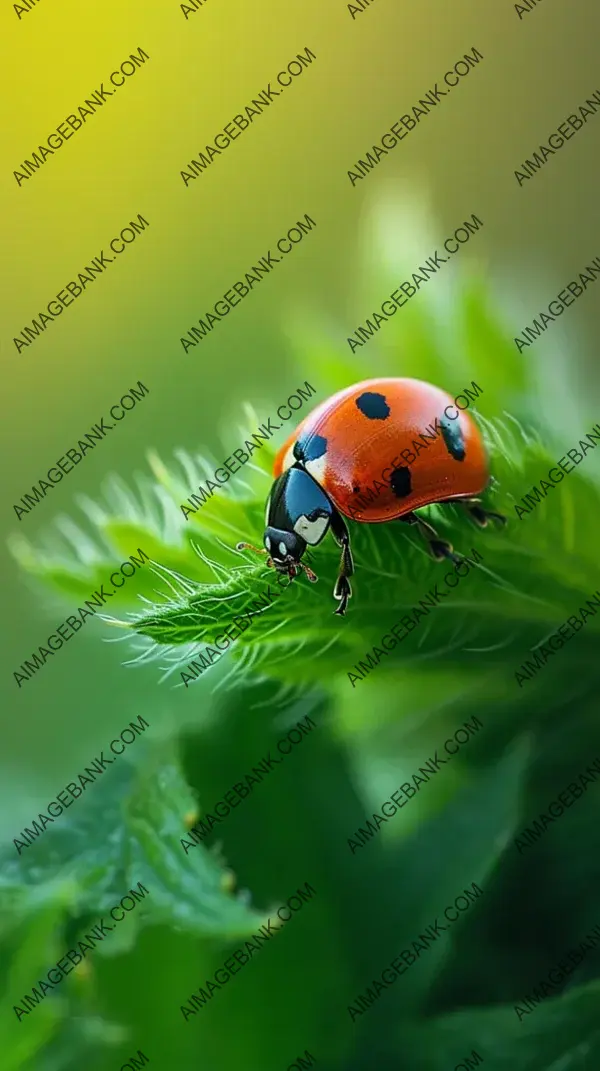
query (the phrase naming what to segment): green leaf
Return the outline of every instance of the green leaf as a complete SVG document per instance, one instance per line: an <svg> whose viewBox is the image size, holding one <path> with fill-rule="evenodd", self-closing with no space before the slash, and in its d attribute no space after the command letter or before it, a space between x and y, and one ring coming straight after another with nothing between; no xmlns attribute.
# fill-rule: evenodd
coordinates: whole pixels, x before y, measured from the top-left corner
<svg viewBox="0 0 600 1071"><path fill-rule="evenodd" d="M216 854L197 844L186 856L180 840L186 831L186 816L198 810L174 757L167 758L151 751L139 770L124 760L103 775L99 783L87 788L87 794L17 857L13 848L3 861L0 889L34 902L40 882L69 881L71 914L83 917L102 916L140 881L150 892L97 949L98 954L114 955L131 945L141 925L166 924L193 934L232 937L248 934L263 920L263 914L250 909L242 899L227 892L230 875Z"/></svg>
<svg viewBox="0 0 600 1071"><path fill-rule="evenodd" d="M519 1022L513 1006L503 1006L465 1010L435 1020L429 1019L413 1024L402 1022L395 1035L400 1050L410 1054L411 1071L443 1071L460 1064L475 1051L482 1057L481 1071L586 1071L597 1067L600 1054L600 1022L598 1014L600 1003L600 982L570 989L558 998L545 1000Z"/></svg>
<svg viewBox="0 0 600 1071"><path fill-rule="evenodd" d="M519 520L511 508L548 471L553 458L539 440L502 421L484 422L494 474L502 493L496 495L497 505L510 513L506 529L478 531L455 507L432 507L426 511L441 532L463 553L479 552L484 560L433 612L425 625L381 662L386 669L421 657L420 649L426 635L428 657L454 664L469 659L468 648L487 653L486 662L507 661L507 642L517 669L546 635L573 614L597 586L595 548L575 540L571 521L575 512L584 526L600 508L600 491L586 479L584 468L575 471L529 514ZM354 525L352 531L356 573L349 613L343 621L333 615L332 591L340 553L328 540L311 557L320 582L311 586L302 575L286 589L278 588L273 571L260 564L240 565L240 558L231 550L229 570L213 563L219 583L192 585L191 593L181 586L179 598L155 603L152 609L123 624L160 645L208 644L252 604L268 582L276 594L272 605L253 618L252 624L237 641L235 658L245 653L252 670L293 682L328 681L333 673L347 672L437 583L441 584L446 569L431 560L419 538L399 525ZM593 617L576 643L582 660L600 628L600 617ZM188 646L181 654L181 666L191 660ZM249 538L259 539L259 532L250 532ZM503 621L510 632L504 639Z"/></svg>
<svg viewBox="0 0 600 1071"><path fill-rule="evenodd" d="M49 967L60 958L59 935L59 923L64 910L64 897L56 884L35 888L27 902L6 894L4 889L0 889L0 916L3 931L2 948L2 961L6 962L8 947L12 944L12 955L0 1008L0 1047L3 1071L20 1071L31 1066L30 1062L56 1033L64 1006L62 996L44 999L40 1004L19 1019L13 1009L17 1005L23 1008L23 997L37 985L40 978L45 978Z"/></svg>
<svg viewBox="0 0 600 1071"><path fill-rule="evenodd" d="M390 961L438 919L442 930L435 943L410 967L410 976L398 979L397 985L401 987L403 1012L421 1005L430 989L442 963L452 964L452 950L461 931L468 930L470 920L485 907L486 887L514 830L519 811L519 792L521 780L528 760L529 744L522 740L498 762L493 770L481 773L452 796L443 809L419 824L395 850L393 863L402 909L402 923L395 929ZM474 882L483 891L466 912L451 924L443 918L444 909L467 890L471 890ZM393 820L396 826L413 825L407 808L406 818L401 812ZM369 850L368 845L355 851L356 865L360 865ZM441 767L433 782L439 786L444 783L446 771ZM385 964L373 965L373 977L378 976ZM402 771L397 771L397 782L402 781ZM403 881L402 875L410 875L410 882ZM372 1019L365 1020L372 1030ZM372 982L365 978L365 988Z"/></svg>

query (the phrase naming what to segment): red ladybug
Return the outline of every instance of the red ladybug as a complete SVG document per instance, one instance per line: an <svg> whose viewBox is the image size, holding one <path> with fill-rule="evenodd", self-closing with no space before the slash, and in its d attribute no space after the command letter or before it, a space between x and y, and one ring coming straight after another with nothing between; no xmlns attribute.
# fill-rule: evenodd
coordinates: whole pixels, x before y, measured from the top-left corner
<svg viewBox="0 0 600 1071"><path fill-rule="evenodd" d="M341 562L333 594L339 604L334 613L344 616L351 593L349 578L354 572L349 533L344 517L366 524L397 520L417 525L434 559L460 561L449 543L439 538L431 525L413 512L427 504L460 500L474 520L484 528L490 517L504 525L504 516L483 509L476 497L489 482L488 462L481 435L470 415L457 409L451 396L439 388L419 380L407 378L373 378L344 389L320 404L303 420L280 449L274 463L275 480L266 506L265 550L241 542L237 547L268 554L268 564L294 578L303 567L311 581L318 579L301 559L307 547L319 545L329 529L342 550Z"/></svg>

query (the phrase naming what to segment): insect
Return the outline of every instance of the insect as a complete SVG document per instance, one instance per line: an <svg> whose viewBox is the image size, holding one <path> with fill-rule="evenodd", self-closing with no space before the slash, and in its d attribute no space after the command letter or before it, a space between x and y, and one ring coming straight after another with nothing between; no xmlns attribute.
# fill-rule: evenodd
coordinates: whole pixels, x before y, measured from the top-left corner
<svg viewBox="0 0 600 1071"><path fill-rule="evenodd" d="M367 524L397 521L416 525L434 559L461 562L450 543L440 538L432 526L413 511L432 503L459 502L479 526L486 527L489 519L505 525L506 517L483 508L477 497L489 483L488 461L481 434L470 415L456 407L451 396L436 386L411 378L373 378L348 387L321 403L303 420L279 450L274 463L274 482L266 505L264 549L242 542L236 547L268 555L267 564L293 579L303 568L312 582L318 578L301 559L308 547L317 546L330 530L342 553L333 595L338 604L335 613L344 616L352 592L349 578L355 573L346 518Z"/></svg>

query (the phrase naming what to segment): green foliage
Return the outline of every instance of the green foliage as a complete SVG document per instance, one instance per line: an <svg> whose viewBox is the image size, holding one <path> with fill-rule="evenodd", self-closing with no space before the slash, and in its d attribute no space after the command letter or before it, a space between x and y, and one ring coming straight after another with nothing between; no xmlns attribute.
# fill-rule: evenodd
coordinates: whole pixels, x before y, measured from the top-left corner
<svg viewBox="0 0 600 1071"><path fill-rule="evenodd" d="M42 888L36 892L30 905L19 903L3 889L0 895L2 927L2 944L5 952L15 950L5 985L0 1016L0 1039L6 1071L17 1071L26 1066L37 1051L49 1042L55 1032L59 1018L59 1010L53 1003L40 1007L29 1030L24 1031L11 1006L18 1002L44 972L45 957L57 951L56 929L61 913L61 904L55 888ZM13 946L15 928L19 943Z"/></svg>
<svg viewBox="0 0 600 1071"><path fill-rule="evenodd" d="M473 1050L486 1061L480 1064L481 1071L563 1071L586 1071L596 1066L600 1053L600 1030L598 1026L598 1007L600 999L600 982L574 989L558 999L550 999L520 1022L511 1006L463 1011L433 1021L429 1019L401 1025L395 1040L400 1050L411 1054L411 1071L446 1071L453 1060L459 1061L458 1066L467 1058L474 1064Z"/></svg>
<svg viewBox="0 0 600 1071"><path fill-rule="evenodd" d="M132 952L143 930L165 926L188 937L234 940L253 933L266 917L248 906L247 898L231 892L233 877L218 851L197 845L186 855L181 844L193 816L198 817L197 801L183 779L177 758L150 750L136 769L123 759L36 840L18 854L13 846L4 849L0 862L1 942L6 956L15 955L5 988L0 1027L0 1038L11 1061L2 1064L12 1071L25 1068L38 1050L45 1047L43 1071L67 1067L73 1052L97 1051L99 1045L123 1045L127 1032L93 1016L91 983L104 957L121 959ZM133 888L137 893L140 881L147 891L133 909L52 994L20 1021L13 1010L47 973L103 917Z"/></svg>
<svg viewBox="0 0 600 1071"><path fill-rule="evenodd" d="M226 891L230 876L217 857L199 844L186 854L179 840L186 835L186 816L197 812L197 805L182 776L175 756L168 759L162 748L134 767L124 759L102 775L100 781L36 840L17 854L14 848L5 851L0 876L0 888L4 895L18 891L20 905L37 896L39 887L62 881L68 890L69 910L74 917L106 912L140 881L151 893L115 932L116 937L99 946L98 953L110 955L132 946L140 926L164 924L193 933L234 937L250 933L263 917Z"/></svg>
<svg viewBox="0 0 600 1071"><path fill-rule="evenodd" d="M270 581L276 597L238 641L243 670L271 674L287 681L327 683L332 674L346 671L448 572L431 560L418 537L396 525L352 526L356 574L349 614L344 621L333 615L331 594L340 555L331 541L318 548L312 561L321 582L314 586L301 577L280 595L272 571L255 564L241 565L232 551L229 570L214 563L215 582L195 585L180 584L177 575L170 576L177 597L166 599L133 618L128 627L158 644L185 647L180 664L189 662L189 644L208 644L252 603ZM511 654L518 666L527 656L527 651L574 612L597 589L594 547L573 546L572 516L585 526L600 507L600 491L578 470L560 484L534 512L519 519L510 507L546 474L554 459L546 446L504 421L486 422L485 426L498 492L493 502L510 513L509 528L478 530L454 508L423 510L458 549L468 554L475 548L484 561L432 614L427 629L428 656L456 663L468 657L466 647L484 648L497 637L499 619L511 630ZM419 634L386 658L385 667L392 672L396 664L418 659L423 641ZM579 639L581 659L585 658L600 626L593 618L586 634ZM506 646L488 653L487 662L507 660ZM252 512L248 508L246 534L260 537L252 527ZM208 559L211 549L210 536L198 541Z"/></svg>
<svg viewBox="0 0 600 1071"><path fill-rule="evenodd" d="M198 645L209 644L270 585L277 596L237 641L234 657L239 659L238 672L266 673L291 683L328 682L333 674L346 671L440 580L446 570L430 559L420 539L400 525L352 526L356 574L349 614L344 621L333 615L331 594L339 559L337 548L328 539L313 555L320 582L312 586L302 576L284 591L275 585L273 572L234 551L235 541L247 538L260 540L267 482L264 478L253 498L235 499L224 489L183 527L189 547L177 549L141 521L102 520L102 534L120 555L141 547L154 558L118 596L126 606L142 595L149 609L108 620L165 647L173 668L187 664ZM495 491L488 496L495 506L507 512L510 524L503 530L475 528L457 507L431 507L423 512L463 553L480 552L484 562L432 614L426 631L428 656L453 664L470 659L468 648L488 648L486 663L507 661L507 643L492 650L500 619L506 624L511 656L518 667L531 649L569 616L596 590L595 546L578 535L591 529L600 503L600 491L583 464L553 490L542 503L519 519L513 507L549 470L557 456L539 434L527 433L512 419L480 419L490 455ZM32 551L22 539L12 546L22 565L72 596L88 594L116 565L98 557L69 570ZM417 634L385 660L386 669L420 659L424 638ZM578 641L578 658L584 662L599 626L593 618ZM166 486L174 484L153 461Z"/></svg>
<svg viewBox="0 0 600 1071"><path fill-rule="evenodd" d="M8 1071L72 1071L66 1053L103 1052L97 1035L118 1048L101 1066L108 1071L142 1045L157 1067L284 1068L308 1047L327 1071L447 1071L477 1049L489 1071L586 1071L600 1055L598 960L593 955L558 999L548 1000L520 1024L512 1006L599 921L596 786L521 858L512 841L600 751L596 617L521 690L513 676L530 651L581 606L598 587L594 527L600 496L594 452L521 521L513 507L592 426L575 404L561 421L539 412L537 369L528 354L519 355L480 278L451 283L448 272L401 311L357 354L326 342L329 330L303 314L291 333L290 350L322 399L353 381L384 374L423 378L457 395L474 380L481 386L476 416L488 445L494 482L488 503L509 516L507 528L478 530L453 506L423 511L461 553L476 548L484 561L355 689L345 675L448 571L430 559L418 537L400 525L351 525L356 572L348 615L343 621L332 614L338 552L329 539L311 555L318 584L299 578L253 619L230 653L189 692L167 692L172 704L189 702L202 729L181 741L184 775L173 752L151 753L134 769L124 760L21 856L5 855L0 881L3 950L16 956L4 1005L28 991L80 931L140 881L151 890L111 944L98 948L92 978L71 978L31 1016L27 1035L9 1016L0 1038ZM186 522L179 507L219 462L179 450L168 464L151 451L148 471L132 490L114 478L105 489L104 504L81 499L78 523L62 518L39 546L15 535L10 548L25 573L60 597L67 614L140 547L153 558L113 599L102 629L119 631L139 655L139 673L155 678L157 661L172 676L252 603L275 579L257 558L234 551L237 541L260 542L275 445L262 447L247 466ZM317 888L317 898L185 1027L178 1007L261 921L262 911L308 880ZM206 812L307 712L319 725L218 829L219 842L182 852L185 818L199 803ZM461 922L355 1024L346 1007L473 880L485 894ZM477 714L481 732L355 856L346 841L457 727ZM406 276L404 263L381 268L382 255L366 280L356 308L374 308ZM557 414L568 387L558 364L544 382L545 412ZM226 429L224 454L262 419L247 408L242 432ZM385 220L388 248L405 248L404 232ZM250 895L231 895L224 857Z"/></svg>

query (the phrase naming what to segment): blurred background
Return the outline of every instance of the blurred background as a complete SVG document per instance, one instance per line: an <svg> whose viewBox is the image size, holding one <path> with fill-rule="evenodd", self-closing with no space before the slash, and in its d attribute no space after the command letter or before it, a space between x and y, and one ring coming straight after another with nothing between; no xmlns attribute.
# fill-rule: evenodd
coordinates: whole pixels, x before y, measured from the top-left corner
<svg viewBox="0 0 600 1071"><path fill-rule="evenodd" d="M521 189L512 173L599 86L595 5L542 4L520 19L512 3L423 3L409 10L382 0L352 20L345 4L208 3L186 20L179 6L56 3L17 17L10 4L0 13L3 75L12 104L5 132L3 298L5 506L1 562L5 621L6 696L1 778L3 1006L0 1014L3 1064L8 1070L118 1069L141 1048L156 1068L285 1069L307 1050L329 1071L454 1068L475 1050L492 1071L586 1071L599 1065L598 956L590 953L557 997L519 1021L512 1007L598 924L597 788L593 787L521 857L512 841L598 755L596 618L522 690L513 675L531 651L598 588L594 530L600 466L595 452L522 522L512 507L597 422L599 301L593 287L521 355L512 340L599 253L596 187L599 135L593 120ZM497 504L511 519L506 532L474 530L453 511L434 516L463 551L477 545L486 562L436 618L353 690L346 673L439 576L412 537L382 529L355 535L358 572L350 616L342 624L331 614L332 548L314 553L319 585L299 585L265 623L191 688L177 688L180 667L210 627L209 601L264 587L265 571L230 554L238 538L259 542L272 453L267 447L186 525L178 508L203 475L199 455L217 465L308 379L315 388L314 405L350 383L377 375L415 375L456 394L475 378L483 390L475 413L488 442ZM171 629L169 646L95 618L20 689L12 673L139 546L164 568L139 570L109 609L125 622L159 604ZM308 880L318 893L273 942L197 1015L184 1022L180 1007L264 918ZM19 1023L13 1009L88 928L141 879L153 895L54 992ZM346 840L457 727L475 715L485 726L452 764L354 856ZM209 809L307 713L318 726L206 841L185 856L179 842L193 815ZM188 189L180 170L305 46L318 60ZM445 938L354 1023L346 1008L474 880L486 893ZM396 317L353 356L346 338L474 212L485 225ZM179 339L307 211L318 226L202 343L185 354ZM19 857L12 840L140 714L150 728L71 810ZM11 340L140 211L151 226L20 356ZM20 189L11 173L139 45L151 59ZM485 58L438 107L354 189L345 174L473 46ZM143 402L19 523L12 506L140 379L150 390ZM191 605L174 573L206 587ZM192 631L179 632L181 603Z"/></svg>

